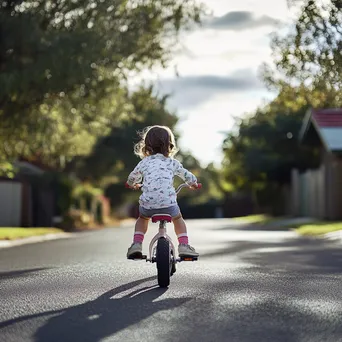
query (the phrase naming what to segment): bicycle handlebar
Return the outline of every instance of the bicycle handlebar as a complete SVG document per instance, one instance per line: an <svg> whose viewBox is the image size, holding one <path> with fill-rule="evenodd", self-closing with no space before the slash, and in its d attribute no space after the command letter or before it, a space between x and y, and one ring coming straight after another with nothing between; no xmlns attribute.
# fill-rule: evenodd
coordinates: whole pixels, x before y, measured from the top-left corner
<svg viewBox="0 0 342 342"><path fill-rule="evenodd" d="M181 190L182 188L186 187L190 188L191 186L186 183L182 183L184 184L179 185L177 189L176 190L176 194L178 194ZM199 189L203 188L202 187L202 184L201 183L197 183L197 186L194 188Z"/></svg>
<svg viewBox="0 0 342 342"><path fill-rule="evenodd" d="M176 190L176 194L178 194L181 190L182 188L187 187L189 187L187 188L193 187L186 183L182 183L181 186L180 184ZM202 187L202 183L197 183L196 189L201 189ZM131 186L130 187L126 181L125 186L126 188L133 189ZM144 186L142 184L138 184L139 189L140 189Z"/></svg>

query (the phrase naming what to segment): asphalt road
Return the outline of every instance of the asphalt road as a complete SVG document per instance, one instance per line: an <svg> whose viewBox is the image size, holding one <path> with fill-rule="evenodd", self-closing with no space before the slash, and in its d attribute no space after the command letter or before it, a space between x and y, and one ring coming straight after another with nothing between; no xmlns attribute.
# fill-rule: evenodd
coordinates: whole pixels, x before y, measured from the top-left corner
<svg viewBox="0 0 342 342"><path fill-rule="evenodd" d="M33 341L38 342L95 342L99 341L142 342L215 342L284 341L333 342L342 341L342 245L329 242L300 239L294 233L286 231L261 231L235 224L229 220L188 221L191 242L201 254L198 262L180 263L167 290L156 287L156 269L154 265L141 261L129 261L125 259L126 250L131 241L132 228L128 226L81 234L73 238L28 245L0 250L0 341L7 342ZM156 228L151 226L145 242L151 238Z"/></svg>

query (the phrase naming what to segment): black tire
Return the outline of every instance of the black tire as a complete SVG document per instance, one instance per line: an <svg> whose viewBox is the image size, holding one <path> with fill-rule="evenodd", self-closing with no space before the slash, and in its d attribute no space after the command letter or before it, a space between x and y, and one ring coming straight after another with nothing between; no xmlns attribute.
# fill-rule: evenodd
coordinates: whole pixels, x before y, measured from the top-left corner
<svg viewBox="0 0 342 342"><path fill-rule="evenodd" d="M171 277L176 271L176 264L174 261L172 264L171 273Z"/></svg>
<svg viewBox="0 0 342 342"><path fill-rule="evenodd" d="M171 278L176 272L176 264L175 257L174 257L172 249L171 250Z"/></svg>
<svg viewBox="0 0 342 342"><path fill-rule="evenodd" d="M171 251L172 262L171 271L171 276L173 276L173 275L176 271L176 264L174 256L172 250Z"/></svg>
<svg viewBox="0 0 342 342"><path fill-rule="evenodd" d="M158 277L158 285L163 288L168 287L170 283L171 264L170 255L170 246L168 241L164 238L159 238L157 245L156 254L156 258Z"/></svg>

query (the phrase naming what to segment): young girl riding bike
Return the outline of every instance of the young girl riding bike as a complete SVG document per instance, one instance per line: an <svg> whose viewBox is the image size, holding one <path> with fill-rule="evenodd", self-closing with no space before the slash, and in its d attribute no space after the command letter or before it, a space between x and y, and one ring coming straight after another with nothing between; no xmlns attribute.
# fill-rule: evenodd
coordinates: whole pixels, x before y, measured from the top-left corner
<svg viewBox="0 0 342 342"><path fill-rule="evenodd" d="M178 176L184 181L193 189L197 188L197 179L192 173L184 168L181 163L173 158L177 151L174 135L168 127L162 126L154 126L146 128L140 142L136 144L134 150L136 155L142 159L128 177L127 185L135 190L140 189L143 180L142 193L139 200L139 217L136 222L133 242L127 253L127 258L133 257L140 258L142 255L142 245L146 231L147 233L149 219L156 214L169 214L172 218L176 235L179 243L178 250L179 256L199 256L195 249L189 245L186 225L182 217L177 201L176 193L173 184L174 176Z"/></svg>

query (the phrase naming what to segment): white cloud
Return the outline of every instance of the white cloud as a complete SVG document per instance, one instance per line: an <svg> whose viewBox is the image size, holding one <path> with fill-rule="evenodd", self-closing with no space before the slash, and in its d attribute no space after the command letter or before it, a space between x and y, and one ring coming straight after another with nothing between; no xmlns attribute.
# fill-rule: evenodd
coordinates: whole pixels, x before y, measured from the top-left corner
<svg viewBox="0 0 342 342"><path fill-rule="evenodd" d="M205 0L201 2L203 2L210 8L211 8L215 16L221 16L228 12L235 11L250 11L258 15L268 15L282 20L288 18L290 15L287 5L286 0L242 0L238 1L232 0Z"/></svg>
<svg viewBox="0 0 342 342"><path fill-rule="evenodd" d="M213 17L209 19L204 23L204 27L211 28L219 30L226 30L239 31L252 30L256 28L263 27L274 27L278 25L280 21L267 15L257 16L251 11L231 11L220 17Z"/></svg>
<svg viewBox="0 0 342 342"><path fill-rule="evenodd" d="M238 1L226 0L205 0L206 5L213 10L213 16L223 18L226 25L233 18L233 30L209 28L198 29L183 35L181 41L183 48L175 57L167 70L156 69L142 74L143 79L155 80L160 90L175 93L169 104L176 109L182 119L179 125L179 129L183 134L180 142L182 147L193 152L195 156L205 163L214 160L219 163L221 156L220 150L224 136L219 132L231 130L233 123L233 117L251 111L261 104L264 98L273 96L256 79L257 70L262 63L271 61L271 51L269 45L269 36L273 29L272 25L278 20L286 22L291 16L286 4L286 0L242 0ZM241 23L253 25L253 30L236 30ZM176 78L175 65L181 78ZM232 12L239 12L239 16L228 14Z"/></svg>
<svg viewBox="0 0 342 342"><path fill-rule="evenodd" d="M181 134L180 144L183 148L188 149L192 152L194 156L200 160L204 165L211 162L220 163L222 157L221 148L224 137L223 133L231 130L234 124L234 117L243 115L250 112L260 105L263 100L272 96L265 90L260 90L249 93L248 100L244 94L223 94L215 96L209 101L197 108L180 112L182 120L179 126Z"/></svg>
<svg viewBox="0 0 342 342"><path fill-rule="evenodd" d="M170 99L170 103L176 108L186 109L187 108L197 108L218 95L223 94L236 94L255 90L259 90L264 87L253 71L248 69L244 70L237 70L233 73L228 75L193 75L176 78L162 79L159 84L159 89L164 93L174 94Z"/></svg>

